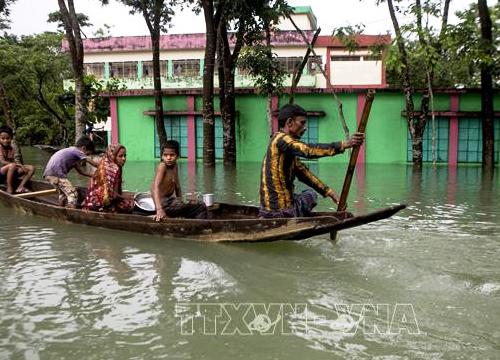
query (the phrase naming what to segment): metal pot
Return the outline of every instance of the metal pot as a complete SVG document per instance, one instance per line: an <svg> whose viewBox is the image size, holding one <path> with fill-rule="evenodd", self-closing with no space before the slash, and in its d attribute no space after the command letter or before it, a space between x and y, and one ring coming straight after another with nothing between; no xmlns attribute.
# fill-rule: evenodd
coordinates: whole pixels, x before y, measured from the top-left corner
<svg viewBox="0 0 500 360"><path fill-rule="evenodd" d="M142 193L138 193L134 196L134 200L135 206L144 211L149 212L155 212L156 210L153 198L149 192L140 192Z"/></svg>

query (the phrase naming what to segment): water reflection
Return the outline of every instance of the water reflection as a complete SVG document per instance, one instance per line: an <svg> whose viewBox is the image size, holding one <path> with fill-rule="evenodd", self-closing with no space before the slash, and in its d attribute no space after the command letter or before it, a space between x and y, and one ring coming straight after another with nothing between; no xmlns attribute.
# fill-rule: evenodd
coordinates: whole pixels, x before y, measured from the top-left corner
<svg viewBox="0 0 500 360"><path fill-rule="evenodd" d="M81 358L232 358L261 359L271 357L297 359L364 358L499 358L498 346L500 319L500 260L500 220L498 171L486 179L479 166L425 167L415 173L411 166L366 164L357 168L349 199L350 209L363 212L400 202L408 202L408 209L387 220L342 232L337 243L330 242L326 236L299 242L218 245L187 242L69 224L31 216L0 206L0 358ZM292 335L212 336L181 334L175 311L176 303L287 303L307 305L307 312L300 311L286 318L286 326L294 331ZM235 170L218 165L210 171L181 161L180 170L184 192L214 192L218 201L258 204L259 163L238 164ZM389 336L366 331L378 317L376 313L336 312L339 304L381 304L413 304L421 335L398 334ZM128 162L125 171L126 188L147 191L154 174L155 162ZM344 166L316 163L311 165L324 181L341 190ZM332 208L331 201L320 199L319 209ZM356 322L361 331L349 331Z"/></svg>

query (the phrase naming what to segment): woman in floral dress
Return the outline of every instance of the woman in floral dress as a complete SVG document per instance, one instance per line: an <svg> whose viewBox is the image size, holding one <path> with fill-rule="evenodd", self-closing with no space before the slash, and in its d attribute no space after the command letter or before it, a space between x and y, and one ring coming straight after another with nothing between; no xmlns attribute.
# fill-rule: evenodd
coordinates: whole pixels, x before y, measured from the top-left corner
<svg viewBox="0 0 500 360"><path fill-rule="evenodd" d="M82 207L87 210L107 212L131 212L134 207L134 201L130 198L126 198L122 196L122 168L126 161L126 148L120 144L111 144L107 149L105 154L99 163L98 167L91 179L84 202L83 201Z"/></svg>

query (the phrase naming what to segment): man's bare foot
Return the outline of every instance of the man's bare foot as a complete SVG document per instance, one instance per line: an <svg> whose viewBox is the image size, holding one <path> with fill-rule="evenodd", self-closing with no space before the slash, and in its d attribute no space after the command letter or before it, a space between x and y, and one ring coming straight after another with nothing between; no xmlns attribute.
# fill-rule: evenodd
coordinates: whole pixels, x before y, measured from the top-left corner
<svg viewBox="0 0 500 360"><path fill-rule="evenodd" d="M12 187L9 187L6 189L7 193L12 194L14 193L14 191Z"/></svg>
<svg viewBox="0 0 500 360"><path fill-rule="evenodd" d="M27 193L31 191L24 187L20 187L16 189L16 193Z"/></svg>

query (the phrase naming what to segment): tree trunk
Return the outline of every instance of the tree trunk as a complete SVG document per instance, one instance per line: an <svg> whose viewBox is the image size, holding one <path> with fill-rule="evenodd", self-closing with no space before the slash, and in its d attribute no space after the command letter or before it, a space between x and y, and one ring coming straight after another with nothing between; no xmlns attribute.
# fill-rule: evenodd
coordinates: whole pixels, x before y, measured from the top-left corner
<svg viewBox="0 0 500 360"><path fill-rule="evenodd" d="M483 153L482 162L485 169L494 169L494 123L493 98L492 63L483 62L481 65L481 109L483 142L482 147ZM481 26L481 38L487 54L490 59L493 51L492 24L486 0L478 0L479 17Z"/></svg>
<svg viewBox="0 0 500 360"><path fill-rule="evenodd" d="M214 76L216 45L216 32L218 20L214 18L214 11L213 0L202 0L202 5L204 13L206 29L206 42L204 60L203 83L203 162L205 166L215 166L215 142L214 119L214 107L213 102L214 98L213 94L214 90Z"/></svg>
<svg viewBox="0 0 500 360"><path fill-rule="evenodd" d="M159 28L154 30L152 34L151 32L151 37L153 49L153 74L155 106L155 122L157 130L158 137L160 144L160 148L161 150L167 141L167 137L165 129L163 112L162 92L161 81L160 58L160 32Z"/></svg>
<svg viewBox="0 0 500 360"><path fill-rule="evenodd" d="M219 65L219 93L221 114L222 118L223 134L223 146L224 152L223 154L224 164L229 165L234 165L236 161L235 116L236 112L235 107L235 62L234 58L238 56L241 45L237 45L232 56L230 50L225 17L220 19L218 34L218 52L219 62L222 66Z"/></svg>
<svg viewBox="0 0 500 360"><path fill-rule="evenodd" d="M58 0L59 7L67 39L71 57L73 72L75 80L75 143L84 133L86 122L87 100L84 95L84 75L83 62L84 56L83 43L74 5L73 0L67 0L68 4L67 8L64 0Z"/></svg>
<svg viewBox="0 0 500 360"><path fill-rule="evenodd" d="M86 103L84 97L84 86L85 88L83 77L76 77L75 80L75 138L75 142L83 136L86 124L86 108L84 104Z"/></svg>
<svg viewBox="0 0 500 360"><path fill-rule="evenodd" d="M271 26L269 22L264 23L265 35L266 45L267 51L267 55L269 64L271 64L272 55L271 38ZM267 112L268 122L269 136L271 137L273 134L273 128L272 105L272 94L268 94L267 99ZM270 88L270 86L267 87Z"/></svg>
<svg viewBox="0 0 500 360"><path fill-rule="evenodd" d="M272 103L272 95L270 94L268 94L267 99L267 104L266 109L268 124L269 135L272 136L273 134L273 128Z"/></svg>
<svg viewBox="0 0 500 360"><path fill-rule="evenodd" d="M402 80L408 126L412 140L412 147L413 151L412 160L415 165L422 165L422 158L423 148L422 141L423 131L425 128L425 118L421 118L420 121L415 118L414 108L413 91L411 84L409 68L410 67L407 53L404 41L395 12L392 0L387 0L390 15L395 32L398 49L400 55L400 59L403 65L402 76ZM424 120L423 125L419 122Z"/></svg>

